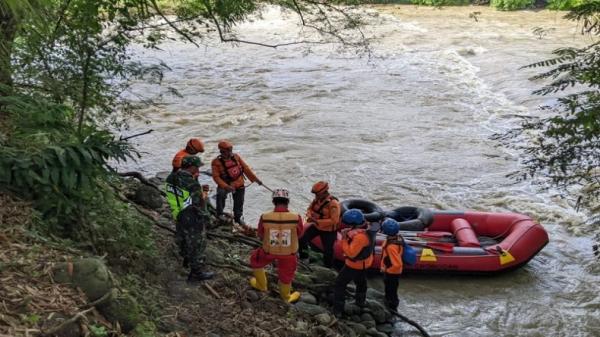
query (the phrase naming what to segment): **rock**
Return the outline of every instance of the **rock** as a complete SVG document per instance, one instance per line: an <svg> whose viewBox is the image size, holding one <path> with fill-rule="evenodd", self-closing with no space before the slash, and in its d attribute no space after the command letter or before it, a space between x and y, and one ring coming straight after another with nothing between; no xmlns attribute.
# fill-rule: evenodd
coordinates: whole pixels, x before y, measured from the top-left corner
<svg viewBox="0 0 600 337"><path fill-rule="evenodd" d="M73 322L66 325L62 328L53 334L53 336L62 337L78 337L83 335L81 332L79 322ZM61 312L52 314L50 319L43 321L43 329L46 330L51 328L56 327L63 323L71 317L64 316Z"/></svg>
<svg viewBox="0 0 600 337"><path fill-rule="evenodd" d="M322 325L326 325L330 323L332 321L332 317L327 313L320 313L322 314L318 314L313 317L318 323Z"/></svg>
<svg viewBox="0 0 600 337"><path fill-rule="evenodd" d="M349 315L361 314L361 308L355 304L351 303L346 303L344 307L344 312Z"/></svg>
<svg viewBox="0 0 600 337"><path fill-rule="evenodd" d="M388 337L388 335L384 333L378 331L374 328L371 328L367 330L367 334L368 336L377 337Z"/></svg>
<svg viewBox="0 0 600 337"><path fill-rule="evenodd" d="M296 273L295 277L295 281L298 283L306 285L309 285L313 283L313 282L309 276L305 274L301 273Z"/></svg>
<svg viewBox="0 0 600 337"><path fill-rule="evenodd" d="M367 333L367 328L363 325L358 323L352 322L345 322L345 324L351 328L358 336L365 336Z"/></svg>
<svg viewBox="0 0 600 337"><path fill-rule="evenodd" d="M247 301L242 301L241 304L242 309L247 310L253 309L253 307L251 303Z"/></svg>
<svg viewBox="0 0 600 337"><path fill-rule="evenodd" d="M360 322L361 320L360 316L358 315L352 315L351 317L350 315L350 320L354 322Z"/></svg>
<svg viewBox="0 0 600 337"><path fill-rule="evenodd" d="M256 291L252 290L248 290L246 293L246 297L250 302L254 302L258 301L261 297L261 295Z"/></svg>
<svg viewBox="0 0 600 337"><path fill-rule="evenodd" d="M394 332L394 326L390 323L383 323L385 324L380 324L376 326L376 329L381 332L388 334L390 334Z"/></svg>
<svg viewBox="0 0 600 337"><path fill-rule="evenodd" d="M206 261L211 263L218 264L224 264L226 261L225 257L222 251L215 247L209 244L208 244L206 248L204 253Z"/></svg>
<svg viewBox="0 0 600 337"><path fill-rule="evenodd" d="M374 320L372 315L368 313L364 313L360 316L360 320L361 322L364 321L374 321Z"/></svg>
<svg viewBox="0 0 600 337"><path fill-rule="evenodd" d="M368 329L375 328L376 326L376 322L373 320L368 320L366 321L362 321L359 323L363 325Z"/></svg>
<svg viewBox="0 0 600 337"><path fill-rule="evenodd" d="M102 260L95 258L83 258L70 263L59 263L52 269L54 280L60 283L69 283L82 289L90 301L95 301L109 292L113 287L113 283L108 269Z"/></svg>
<svg viewBox="0 0 600 337"><path fill-rule="evenodd" d="M357 333L350 327L344 323L338 321L337 326L342 336L347 337L357 337Z"/></svg>
<svg viewBox="0 0 600 337"><path fill-rule="evenodd" d="M148 183L149 182L155 185L160 187L161 186L164 184L166 179L164 180L162 180L156 177L152 177L148 179Z"/></svg>
<svg viewBox="0 0 600 337"><path fill-rule="evenodd" d="M305 337L309 336L308 332L305 330L291 329L287 331L286 332L286 336L293 337Z"/></svg>
<svg viewBox="0 0 600 337"><path fill-rule="evenodd" d="M160 192L157 188L142 184L137 188L133 197L133 201L142 206L155 210L161 208L164 200Z"/></svg>
<svg viewBox="0 0 600 337"><path fill-rule="evenodd" d="M328 313L328 310L320 306L306 303L304 302L297 302L294 306L295 309L301 313L307 314L311 316L313 316L324 313Z"/></svg>
<svg viewBox="0 0 600 337"><path fill-rule="evenodd" d="M336 278L337 278L337 272L331 269L315 265L316 266L311 266L312 271L310 275L309 275L312 280L316 283L325 283L332 284L334 283Z"/></svg>
<svg viewBox="0 0 600 337"><path fill-rule="evenodd" d="M213 333L209 333L205 336L208 337L221 337L220 335Z"/></svg>
<svg viewBox="0 0 600 337"><path fill-rule="evenodd" d="M311 329L310 334L311 332L311 336L319 337L323 337L336 336L336 333L331 329L327 327L322 325L319 325Z"/></svg>
<svg viewBox="0 0 600 337"><path fill-rule="evenodd" d="M300 301L303 302L310 304L318 304L318 302L315 296L308 292L304 292L301 296Z"/></svg>
<svg viewBox="0 0 600 337"><path fill-rule="evenodd" d="M366 301L367 305L371 311L371 313L377 323L382 323L386 322L386 311L383 305L376 301L368 300Z"/></svg>
<svg viewBox="0 0 600 337"><path fill-rule="evenodd" d="M296 329L299 330L303 331L307 331L309 327L308 323L302 320L300 320L296 322Z"/></svg>
<svg viewBox="0 0 600 337"><path fill-rule="evenodd" d="M111 300L97 306L98 309L110 322L114 323L119 322L123 332L127 333L135 328L140 323L145 320L142 316L141 310L136 300L128 294L119 294Z"/></svg>
<svg viewBox="0 0 600 337"><path fill-rule="evenodd" d="M382 302L385 300L385 295L384 293L372 288L368 288L367 291L367 298L376 300Z"/></svg>

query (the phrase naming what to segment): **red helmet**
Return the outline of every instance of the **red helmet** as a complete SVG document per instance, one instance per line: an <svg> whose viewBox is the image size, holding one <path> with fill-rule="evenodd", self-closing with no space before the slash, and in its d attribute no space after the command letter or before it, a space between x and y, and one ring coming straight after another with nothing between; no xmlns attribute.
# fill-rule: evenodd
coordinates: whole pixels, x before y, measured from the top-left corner
<svg viewBox="0 0 600 337"><path fill-rule="evenodd" d="M218 149L221 150L230 150L233 148L233 144L230 142L226 140L221 140L218 144Z"/></svg>
<svg viewBox="0 0 600 337"><path fill-rule="evenodd" d="M326 191L328 191L328 189L329 187L327 182L323 181L318 181L318 182L314 184L311 190L311 192L316 194L319 193Z"/></svg>
<svg viewBox="0 0 600 337"><path fill-rule="evenodd" d="M200 153L204 152L204 145L202 141L200 139L196 138L191 138L187 143L186 147L188 150L192 150L196 152L196 153L200 152Z"/></svg>

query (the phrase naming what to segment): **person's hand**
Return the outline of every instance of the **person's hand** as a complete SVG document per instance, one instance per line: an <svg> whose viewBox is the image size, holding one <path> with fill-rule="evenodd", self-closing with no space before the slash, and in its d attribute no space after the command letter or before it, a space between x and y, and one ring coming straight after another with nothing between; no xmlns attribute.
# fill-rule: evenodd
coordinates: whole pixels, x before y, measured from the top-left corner
<svg viewBox="0 0 600 337"><path fill-rule="evenodd" d="M202 190L205 192L209 192L210 190L210 186L206 184L202 185Z"/></svg>
<svg viewBox="0 0 600 337"><path fill-rule="evenodd" d="M256 182L258 185L262 186L263 184L261 180L259 179L257 179Z"/></svg>
<svg viewBox="0 0 600 337"><path fill-rule="evenodd" d="M226 191L230 192L234 192L235 190L235 188L230 185L227 185L225 188Z"/></svg>
<svg viewBox="0 0 600 337"><path fill-rule="evenodd" d="M343 239L347 239L348 233L350 229L351 228L345 228L340 231Z"/></svg>

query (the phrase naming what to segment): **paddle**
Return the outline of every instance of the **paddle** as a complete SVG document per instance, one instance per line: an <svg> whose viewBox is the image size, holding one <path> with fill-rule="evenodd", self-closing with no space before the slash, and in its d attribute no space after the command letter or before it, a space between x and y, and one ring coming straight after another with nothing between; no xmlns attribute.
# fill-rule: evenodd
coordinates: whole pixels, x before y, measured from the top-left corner
<svg viewBox="0 0 600 337"><path fill-rule="evenodd" d="M438 250L445 252L452 253L455 246L456 245L452 243L438 242L429 242L419 241L405 240L407 244L430 248Z"/></svg>
<svg viewBox="0 0 600 337"><path fill-rule="evenodd" d="M403 236L414 237L414 236L418 237L429 238L435 239L450 238L453 236L451 233L442 231L429 231L425 232L407 231L402 231L398 233L402 235Z"/></svg>

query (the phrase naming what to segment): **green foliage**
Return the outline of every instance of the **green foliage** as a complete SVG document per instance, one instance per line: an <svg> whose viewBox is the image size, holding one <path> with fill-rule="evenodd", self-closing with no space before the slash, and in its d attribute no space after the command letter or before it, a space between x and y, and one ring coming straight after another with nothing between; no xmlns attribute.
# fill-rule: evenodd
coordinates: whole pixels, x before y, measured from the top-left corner
<svg viewBox="0 0 600 337"><path fill-rule="evenodd" d="M523 9L532 7L534 3L534 0L491 0L490 5L495 8L499 10L505 10L507 11Z"/></svg>
<svg viewBox="0 0 600 337"><path fill-rule="evenodd" d="M581 193L580 201L592 202L600 197L600 103L600 41L583 48L561 48L553 51L555 57L526 66L530 68L551 68L533 77L532 80L548 80L548 84L533 93L540 95L556 95L568 89L569 93L557 99L553 105L543 107L542 117L538 118L526 117L523 121L521 127L505 134L500 138L510 142L524 153L524 169L513 174L517 179L529 179L535 176L542 176L548 178L552 186L556 186L566 193L576 192ZM598 15L600 11L600 4L583 4L572 11L567 17L583 22L582 28L584 32L599 34Z"/></svg>
<svg viewBox="0 0 600 337"><path fill-rule="evenodd" d="M446 6L453 6L468 5L470 2L470 0L411 0L413 4L439 7Z"/></svg>
<svg viewBox="0 0 600 337"><path fill-rule="evenodd" d="M582 4L587 1L585 0L549 0L546 7L547 9L558 10L570 10L577 6L578 6Z"/></svg>
<svg viewBox="0 0 600 337"><path fill-rule="evenodd" d="M108 332L104 326L92 324L88 326L92 337L106 337L108 336Z"/></svg>

